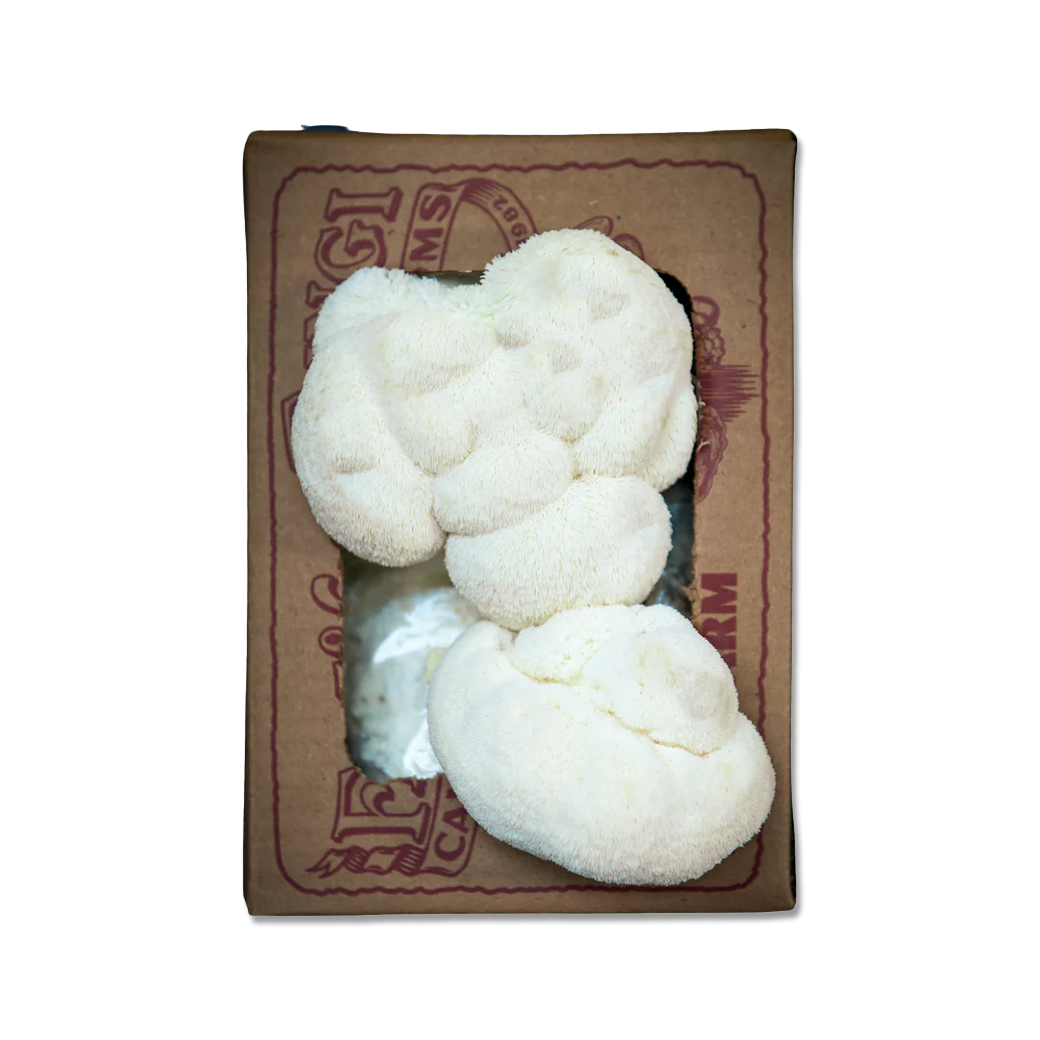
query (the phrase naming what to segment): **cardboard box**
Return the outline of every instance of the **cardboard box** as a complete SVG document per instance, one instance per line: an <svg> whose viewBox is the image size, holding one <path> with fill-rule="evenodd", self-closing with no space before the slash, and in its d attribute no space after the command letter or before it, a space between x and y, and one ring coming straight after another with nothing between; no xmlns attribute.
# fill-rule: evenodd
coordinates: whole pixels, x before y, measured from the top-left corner
<svg viewBox="0 0 1040 1040"><path fill-rule="evenodd" d="M575 137L432 137L323 132L255 133L246 142L245 175L249 288L249 586L245 894L252 914L354 914L458 912L640 912L786 910L795 905L790 777L790 652L792 449L792 225L795 140L780 130L732 133ZM731 663L742 708L764 735L778 775L775 803L761 833L699 880L666 889L595 884L491 839L467 816L443 777L378 784L363 777L346 755L342 694L339 550L315 523L294 474L289 442L292 410L305 373L315 318L326 294L364 264L428 271L477 269L537 231L576 226L595 227L681 282L692 296L702 412L695 461L694 621Z"/></svg>

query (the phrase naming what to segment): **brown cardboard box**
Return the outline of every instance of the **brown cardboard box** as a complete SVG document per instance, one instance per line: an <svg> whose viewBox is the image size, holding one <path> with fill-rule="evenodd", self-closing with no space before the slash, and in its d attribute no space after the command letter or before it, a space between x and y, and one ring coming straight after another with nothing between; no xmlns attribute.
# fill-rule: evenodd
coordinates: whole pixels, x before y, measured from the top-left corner
<svg viewBox="0 0 1040 1040"><path fill-rule="evenodd" d="M790 655L792 447L792 230L794 138L787 130L731 133L578 137L468 137L390 136L335 132L255 133L245 147L245 175L249 288L249 601L245 893L252 914L346 914L459 912L782 911L795 905L790 778ZM702 413L695 468L694 618L734 668L742 709L762 730L778 774L775 803L761 834L698 880L666 889L595 884L506 846L475 827L442 777L378 785L365 779L347 758L340 691L341 585L338 550L316 525L295 477L289 447L289 425L319 307L334 285L364 264L427 271L476 269L538 230L592 225L683 283L693 298Z"/></svg>

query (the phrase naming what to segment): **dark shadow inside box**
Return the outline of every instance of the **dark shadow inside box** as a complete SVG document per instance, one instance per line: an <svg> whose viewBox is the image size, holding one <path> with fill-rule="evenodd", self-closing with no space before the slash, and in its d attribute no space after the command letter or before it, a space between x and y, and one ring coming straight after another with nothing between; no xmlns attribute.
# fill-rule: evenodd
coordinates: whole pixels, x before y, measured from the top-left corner
<svg viewBox="0 0 1040 1040"><path fill-rule="evenodd" d="M342 550L343 590L342 690L349 756L367 777L381 783L404 777L430 777L440 771L426 734L426 701L431 675L445 649L481 615L452 587L441 552L431 561L409 567L389 568L365 561ZM672 547L662 574L644 603L666 604L691 617L694 504L693 456L684 475L663 493L672 521ZM692 325L692 298L685 286L673 274L656 272L681 305ZM478 284L483 272L451 272L425 274L449 285Z"/></svg>

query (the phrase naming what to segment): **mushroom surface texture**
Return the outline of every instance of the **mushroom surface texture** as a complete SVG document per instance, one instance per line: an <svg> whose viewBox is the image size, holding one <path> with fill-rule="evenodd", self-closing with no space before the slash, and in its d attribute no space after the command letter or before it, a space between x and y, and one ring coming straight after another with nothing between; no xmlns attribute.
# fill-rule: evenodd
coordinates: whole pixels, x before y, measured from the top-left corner
<svg viewBox="0 0 1040 1040"><path fill-rule="evenodd" d="M751 722L738 711L737 693L730 671L716 650L673 607L616 606L566 610L542 625L515 634L482 620L459 638L442 658L431 684L428 712L432 746L455 793L477 823L495 838L588 878L608 883L670 885L699 877L759 832L774 799L775 774L763 740Z"/></svg>
<svg viewBox="0 0 1040 1040"><path fill-rule="evenodd" d="M328 534L352 553L380 565L403 566L430 559L446 543L446 564L453 583L487 617L513 628L539 623L562 609L608 603L637 603L647 596L664 567L672 536L667 509L659 493L685 472L693 448L697 406L691 382L692 332L683 308L650 266L595 230L560 230L541 234L490 263L479 284L452 286L396 270L363 268L330 294L317 318L311 362L293 415L292 442L296 471L315 518Z"/></svg>

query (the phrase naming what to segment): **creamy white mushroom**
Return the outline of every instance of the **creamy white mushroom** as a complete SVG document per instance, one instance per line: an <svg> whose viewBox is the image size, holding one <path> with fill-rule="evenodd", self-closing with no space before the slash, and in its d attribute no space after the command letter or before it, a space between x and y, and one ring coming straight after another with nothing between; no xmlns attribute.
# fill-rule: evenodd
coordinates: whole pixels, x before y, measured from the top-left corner
<svg viewBox="0 0 1040 1040"><path fill-rule="evenodd" d="M452 286L397 271L369 268L354 274L328 298L317 320L313 359L296 406L292 434L296 470L315 517L331 537L363 559L396 567L430 559L447 540L446 563L455 586L487 616L514 629L541 622L562 609L605 603L637 603L646 597L663 569L671 538L668 511L658 493L685 472L696 427L696 404L691 383L692 335L684 311L652 268L596 231L566 230L541 234L491 263L479 284Z"/></svg>
<svg viewBox="0 0 1040 1040"><path fill-rule="evenodd" d="M755 835L769 814L776 780L764 742L752 723L740 713L733 677L717 652L680 613L667 606L608 606L565 611L544 624L515 634L487 621L475 624L444 654L432 681L428 709L432 746L453 788L472 817L494 838L601 882L668 885L697 878Z"/></svg>

